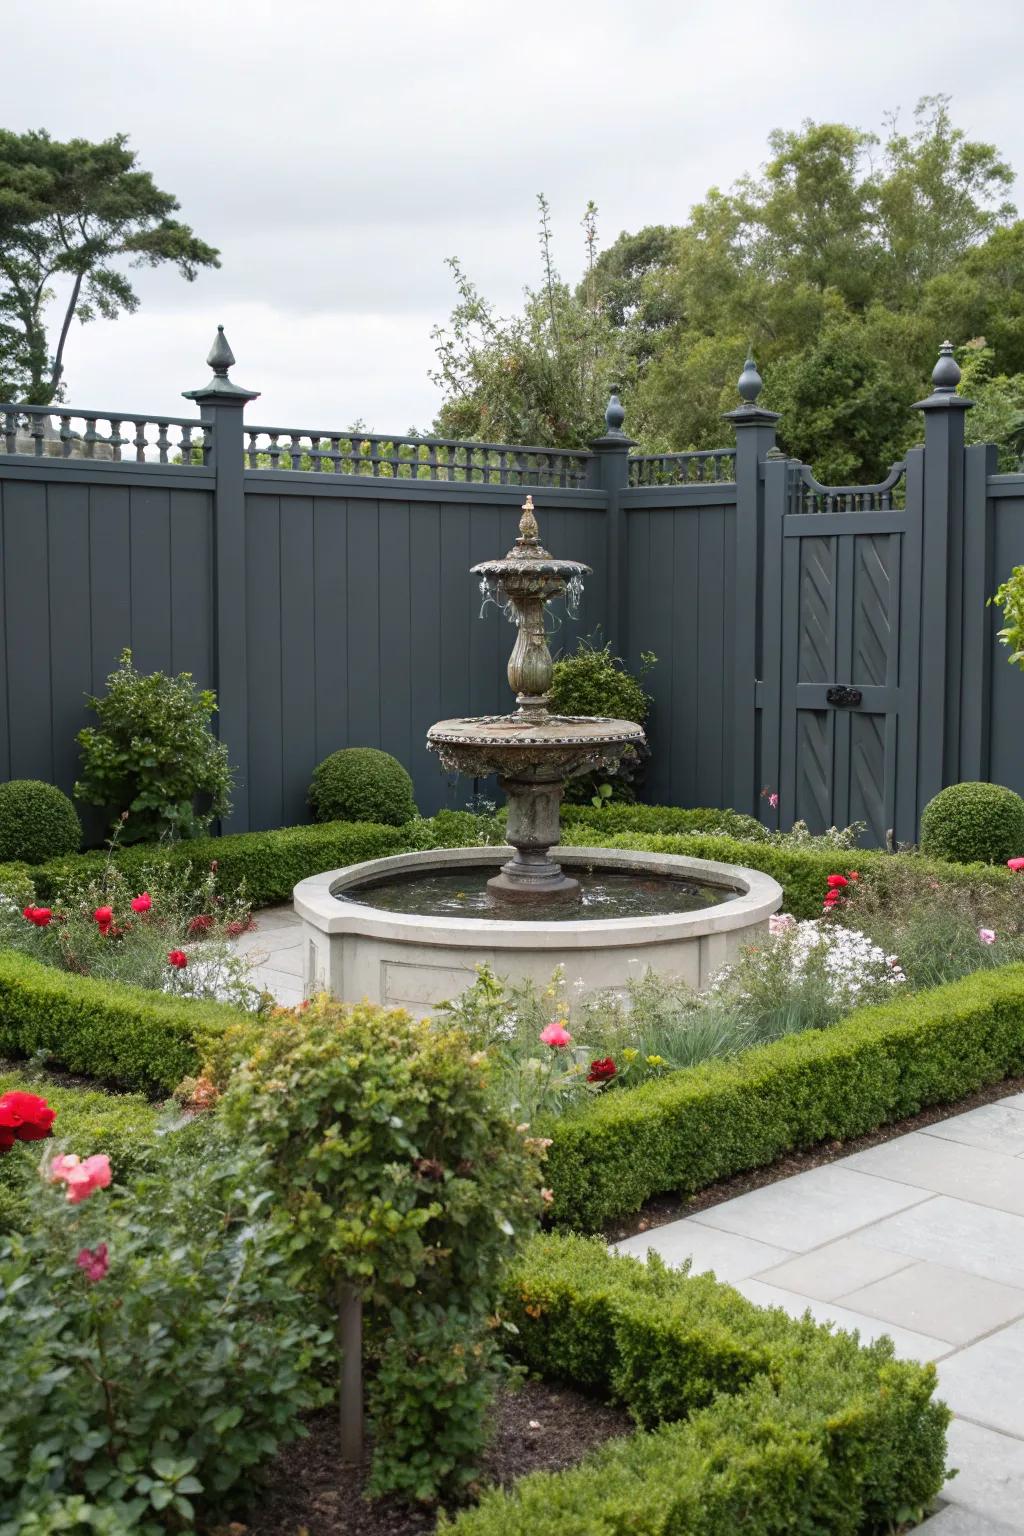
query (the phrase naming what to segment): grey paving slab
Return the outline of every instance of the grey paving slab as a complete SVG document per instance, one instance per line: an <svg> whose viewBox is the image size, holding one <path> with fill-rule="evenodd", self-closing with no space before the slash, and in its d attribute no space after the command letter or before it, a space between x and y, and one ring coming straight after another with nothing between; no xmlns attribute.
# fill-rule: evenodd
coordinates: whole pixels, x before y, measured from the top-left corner
<svg viewBox="0 0 1024 1536"><path fill-rule="evenodd" d="M960 1505L950 1504L914 1529L912 1536L1017 1536L1024 1528L1021 1524L1010 1525L990 1518Z"/></svg>
<svg viewBox="0 0 1024 1536"><path fill-rule="evenodd" d="M903 1253L889 1252L881 1248L864 1243L859 1237L845 1237L787 1260L772 1268L756 1272L756 1278L818 1300L827 1301L914 1264L915 1260Z"/></svg>
<svg viewBox="0 0 1024 1536"><path fill-rule="evenodd" d="M954 1264L957 1268L1012 1286L1024 1287L1024 1217L944 1196L937 1197L868 1226L860 1233L861 1241L893 1252L902 1252L918 1259Z"/></svg>
<svg viewBox="0 0 1024 1536"><path fill-rule="evenodd" d="M1015 1156L989 1150L918 1132L868 1149L843 1160L842 1167L916 1187L930 1192L962 1198L1003 1211L1024 1215L1024 1171Z"/></svg>
<svg viewBox="0 0 1024 1536"><path fill-rule="evenodd" d="M893 1340L896 1355L900 1358L921 1361L939 1360L953 1348L948 1341L923 1334L917 1331L889 1324L877 1318L831 1302L822 1302L751 1278L735 1282L735 1288L757 1305L780 1307L792 1317L802 1317L807 1311L819 1323L833 1323L837 1328L848 1332L856 1330L865 1344L885 1335Z"/></svg>
<svg viewBox="0 0 1024 1536"><path fill-rule="evenodd" d="M839 1298L844 1306L961 1346L1024 1316L1024 1288L1011 1287L943 1264L921 1261L843 1295Z"/></svg>
<svg viewBox="0 0 1024 1536"><path fill-rule="evenodd" d="M1006 1435L1024 1439L1024 1323L1018 1322L1009 1325L981 1340L962 1349L941 1365L939 1371L940 1393L957 1415Z"/></svg>
<svg viewBox="0 0 1024 1536"><path fill-rule="evenodd" d="M830 1164L775 1183L723 1203L687 1219L802 1252L851 1233L894 1212L929 1199L927 1191Z"/></svg>
<svg viewBox="0 0 1024 1536"><path fill-rule="evenodd" d="M680 1265L690 1256L694 1273L713 1271L718 1279L732 1283L793 1255L790 1250L725 1231L715 1230L687 1218L626 1240L616 1246L619 1252L642 1258L653 1248L669 1265Z"/></svg>
<svg viewBox="0 0 1024 1536"><path fill-rule="evenodd" d="M1007 1106L1006 1102L987 1104L924 1128L922 1134L949 1140L1016 1157L1024 1156L1024 1096L1020 1104Z"/></svg>
<svg viewBox="0 0 1024 1536"><path fill-rule="evenodd" d="M1019 1440L960 1419L953 1419L948 1432L948 1464L958 1469L956 1476L946 1483L942 1496L955 1508L992 1522L992 1536L1001 1536L1005 1531L1024 1532L1024 1445ZM958 1536L974 1536L971 1525L949 1527L945 1530L938 1526L938 1536L949 1536L950 1530ZM977 1526L979 1533L988 1528Z"/></svg>

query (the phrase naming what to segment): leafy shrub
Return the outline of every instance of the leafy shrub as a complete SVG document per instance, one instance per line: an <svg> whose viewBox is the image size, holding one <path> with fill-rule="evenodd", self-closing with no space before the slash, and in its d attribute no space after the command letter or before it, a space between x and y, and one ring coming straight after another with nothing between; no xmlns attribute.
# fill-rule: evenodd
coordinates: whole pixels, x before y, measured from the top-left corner
<svg viewBox="0 0 1024 1536"><path fill-rule="evenodd" d="M363 821L398 827L410 821L417 815L411 777L399 761L389 754L378 749L353 747L336 751L321 762L314 771L308 798L316 822Z"/></svg>
<svg viewBox="0 0 1024 1536"><path fill-rule="evenodd" d="M123 1178L149 1165L163 1113L140 1095L116 1094L58 1083L36 1071L25 1069L0 1074L0 1095L13 1091L27 1091L42 1095L56 1112L62 1150L84 1156L95 1153L106 1154ZM12 1155L0 1158L0 1232L25 1225L38 1198L38 1175L31 1155Z"/></svg>
<svg viewBox="0 0 1024 1536"><path fill-rule="evenodd" d="M223 1104L229 1131L253 1138L266 1154L272 1175L274 1221L287 1243L297 1281L333 1297L357 1294L368 1312L368 1346L376 1365L368 1401L375 1434L371 1489L426 1500L470 1482L486 1436L487 1405L498 1361L493 1319L502 1267L538 1218L538 1143L532 1143L494 1103L482 1057L472 1055L463 1037L367 1004L349 1008L321 997L306 1009L274 1016L251 1059L236 1072Z"/></svg>
<svg viewBox="0 0 1024 1536"><path fill-rule="evenodd" d="M71 801L55 786L38 780L14 780L0 783L0 861L41 862L58 855L76 852L81 842L81 824Z"/></svg>
<svg viewBox="0 0 1024 1536"><path fill-rule="evenodd" d="M997 632L1000 642L1009 649L1008 662L1024 670L1024 566L1015 566L1010 575L989 601L1002 609L1007 624Z"/></svg>
<svg viewBox="0 0 1024 1536"><path fill-rule="evenodd" d="M232 944L231 939L251 926L249 905L240 897L228 898L219 891L216 873L210 868L197 880L187 865L170 872L159 867L140 870L137 885L109 858L97 879L60 881L48 906L28 905L20 910L0 894L0 946L23 952L42 962L76 974L167 991L183 997L229 1001L242 1008L255 1009L260 1005L260 992L249 980L248 961Z"/></svg>
<svg viewBox="0 0 1024 1536"><path fill-rule="evenodd" d="M229 1006L66 973L20 954L0 950L0 1056L31 1057L125 1088L154 1094L169 1094L183 1078L196 1073L209 1049L208 1040L245 1016Z"/></svg>
<svg viewBox="0 0 1024 1536"><path fill-rule="evenodd" d="M476 1509L440 1526L468 1536L559 1536L563 1532L623 1531L659 1536L669 1531L729 1536L739 1529L763 1536L805 1528L852 1536L861 1531L888 1528L927 1505L943 1483L947 1408L934 1402L935 1367L894 1361L888 1339L861 1350L854 1337L751 1304L709 1275L695 1277L611 1255L600 1242L548 1236L533 1240L505 1284L505 1306L516 1327L515 1350L530 1368L624 1402L642 1425L664 1425L654 1433L613 1442L567 1473L534 1474L505 1491L487 1492Z"/></svg>
<svg viewBox="0 0 1024 1536"><path fill-rule="evenodd" d="M170 677L159 671L144 677L134 669L130 648L121 653L119 668L107 677L108 694L88 701L99 718L99 727L85 727L76 737L82 749L82 774L75 788L76 798L105 808L125 842L152 841L165 836L191 838L204 832L213 820L229 812L232 778L226 746L217 740L209 725L217 705L213 690L197 690L189 672Z"/></svg>
<svg viewBox="0 0 1024 1536"><path fill-rule="evenodd" d="M886 1123L901 1120L930 1105L954 1101L984 1085L1024 1071L1024 966L1003 966L933 990L898 995L886 1003L859 1009L827 1031L807 1030L737 1056L677 1072L624 1093L605 1094L546 1127L552 1139L545 1173L554 1191L553 1215L560 1224L590 1231L641 1207L654 1193L691 1193L736 1172L767 1165L789 1150L857 1136Z"/></svg>
<svg viewBox="0 0 1024 1536"><path fill-rule="evenodd" d="M306 1298L296 1293L286 1274L269 1227L261 1168L222 1141L210 1157L166 1161L126 1187L115 1164L113 1185L70 1205L61 1186L39 1184L32 1227L0 1244L0 1370L17 1388L0 1401L0 1528L17 1532L85 1529L147 1536L194 1527L194 1496L201 1496L205 1518L225 1508L233 1491L248 1484L252 1469L301 1432L300 1416L326 1399L313 1370L326 1339Z"/></svg>
<svg viewBox="0 0 1024 1536"><path fill-rule="evenodd" d="M962 862L988 862L1002 864L1011 858L1024 855L1024 799L1007 787L985 782L965 782L946 787L928 803L921 816L921 849L927 856Z"/></svg>
<svg viewBox="0 0 1024 1536"><path fill-rule="evenodd" d="M632 721L643 726L653 701L641 681L657 659L652 653L642 653L640 675L634 676L621 658L613 655L609 643L601 647L583 638L574 653L555 662L549 691L553 710L566 715L601 716ZM629 748L615 772L587 773L569 781L565 795L571 801L597 802L602 808L617 799L633 800L647 754L647 747Z"/></svg>

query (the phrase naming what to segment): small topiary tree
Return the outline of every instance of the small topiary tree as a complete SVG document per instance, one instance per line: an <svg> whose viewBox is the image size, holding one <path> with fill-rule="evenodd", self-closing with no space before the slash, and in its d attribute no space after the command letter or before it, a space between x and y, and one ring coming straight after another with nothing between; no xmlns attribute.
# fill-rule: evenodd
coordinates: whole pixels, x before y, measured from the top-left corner
<svg viewBox="0 0 1024 1536"><path fill-rule="evenodd" d="M302 1009L272 1016L251 1059L236 1071L221 1110L231 1133L254 1139L272 1173L275 1215L299 1284L326 1297L338 1310L342 1456L355 1461L361 1452L361 1357L364 1347L374 1367L367 1399L375 1437L370 1489L425 1501L461 1489L471 1480L485 1440L487 1409L498 1358L496 1311L502 1270L541 1212L539 1159L548 1143L530 1139L495 1105L483 1053L472 1053L464 1035L366 1004L349 1007L322 997Z"/></svg>
<svg viewBox="0 0 1024 1536"><path fill-rule="evenodd" d="M359 821L401 826L412 820L417 814L411 777L399 761L388 753L377 749L353 747L334 752L320 763L314 771L308 797L316 822Z"/></svg>
<svg viewBox="0 0 1024 1536"><path fill-rule="evenodd" d="M1008 787L986 782L967 782L948 786L929 802L921 815L921 851L931 857L967 863L976 861L1001 864L1011 857L1024 856L1024 799Z"/></svg>
<svg viewBox="0 0 1024 1536"><path fill-rule="evenodd" d="M73 791L78 799L106 808L122 842L153 841L165 836L191 838L206 831L214 819L230 811L231 774L226 747L215 738L210 723L217 706L214 690L197 690L189 672L174 677L158 672L143 676L134 669L130 648L122 651L118 668L107 677L108 695L88 700L101 721L99 727L85 727L76 738L82 749L82 774Z"/></svg>
<svg viewBox="0 0 1024 1536"><path fill-rule="evenodd" d="M13 780L0 785L0 862L17 861L40 863L54 857L79 851L82 832L80 821L71 800L56 786L38 780Z"/></svg>

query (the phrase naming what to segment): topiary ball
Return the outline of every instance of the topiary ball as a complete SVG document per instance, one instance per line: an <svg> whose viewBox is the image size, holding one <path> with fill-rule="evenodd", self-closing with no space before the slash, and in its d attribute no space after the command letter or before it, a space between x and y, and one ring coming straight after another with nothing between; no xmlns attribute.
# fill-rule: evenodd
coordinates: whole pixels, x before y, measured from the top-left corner
<svg viewBox="0 0 1024 1536"><path fill-rule="evenodd" d="M23 779L0 783L0 861L22 860L29 863L40 863L54 857L79 851L82 833L80 820L70 799L55 786L43 781Z"/></svg>
<svg viewBox="0 0 1024 1536"><path fill-rule="evenodd" d="M308 798L316 821L363 821L402 826L418 814L410 775L397 759L382 750L355 747L338 750L322 761L314 771Z"/></svg>
<svg viewBox="0 0 1024 1536"><path fill-rule="evenodd" d="M1007 859L1024 855L1024 798L1006 786L985 782L966 782L949 786L941 791L925 807L921 820L921 851L931 857L961 862L1005 863Z"/></svg>

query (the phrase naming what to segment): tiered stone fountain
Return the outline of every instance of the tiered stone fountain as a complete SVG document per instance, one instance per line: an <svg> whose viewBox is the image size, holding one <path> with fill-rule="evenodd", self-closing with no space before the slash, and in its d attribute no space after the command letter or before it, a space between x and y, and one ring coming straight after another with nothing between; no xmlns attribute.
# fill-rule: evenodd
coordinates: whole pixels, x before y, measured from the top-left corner
<svg viewBox="0 0 1024 1536"><path fill-rule="evenodd" d="M546 633L546 606L556 598L578 599L589 566L554 557L542 546L531 496L526 497L517 540L507 556L472 567L484 590L515 622L517 633L507 672L518 706L510 715L452 719L432 725L426 741L446 769L480 778L495 773L508 802L507 848L479 847L428 851L375 860L304 880L294 888L296 909L305 922L307 991L326 989L347 1000L370 999L423 1013L467 987L478 965L488 963L499 975L545 984L558 965L587 989L623 989L649 966L700 987L765 925L782 900L781 887L758 871L701 860L620 850L559 849L559 809L568 778L595 769L610 771L645 739L641 727L625 720L554 715L548 708L553 666Z"/></svg>

